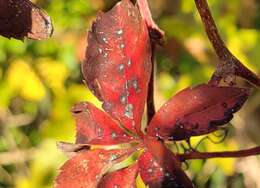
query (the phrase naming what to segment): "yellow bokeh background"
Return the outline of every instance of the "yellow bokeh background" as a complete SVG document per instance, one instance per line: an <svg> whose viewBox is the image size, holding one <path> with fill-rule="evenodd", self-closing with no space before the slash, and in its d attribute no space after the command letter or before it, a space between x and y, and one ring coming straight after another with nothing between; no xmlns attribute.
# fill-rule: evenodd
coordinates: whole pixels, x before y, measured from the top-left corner
<svg viewBox="0 0 260 188"><path fill-rule="evenodd" d="M76 102L89 101L101 108L101 104L85 85L81 73L81 64L83 60L87 43L87 32L99 9L107 12L118 0L107 1L103 0L51 0L34 0L36 4L45 9L52 18L54 26L54 34L50 39L43 41L26 40L22 41L0 37L0 188L51 188L60 167L68 157L56 148L56 141L74 142L75 134L75 123L69 110ZM174 94L184 88L208 81L218 61L207 38L193 1L183 0L150 0L151 10L156 21L166 34L166 45L158 48L156 59L157 63L156 72L155 103L157 109ZM256 73L260 74L260 10L259 12L260 2L252 0L210 0L209 3L221 35L229 48L246 66ZM226 187L238 188L246 187L255 188L260 187L260 180L256 174L260 172L259 156L242 159L222 159L196 160L189 162L187 166L187 172L197 187L221 188ZM197 148L201 151L213 151L234 150L251 147L260 144L259 134L260 130L260 91L255 89L245 106L234 118L228 126L228 135L224 142L215 144L208 140L203 141ZM192 145L197 145L204 136L192 138ZM145 187L139 176L136 181L139 187ZM208 135L213 139L220 139L213 135Z"/></svg>

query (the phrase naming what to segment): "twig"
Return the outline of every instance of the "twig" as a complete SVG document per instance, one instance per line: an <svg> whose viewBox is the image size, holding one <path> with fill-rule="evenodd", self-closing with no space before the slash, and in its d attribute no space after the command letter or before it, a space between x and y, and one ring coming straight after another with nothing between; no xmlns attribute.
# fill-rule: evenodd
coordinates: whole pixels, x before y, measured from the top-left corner
<svg viewBox="0 0 260 188"><path fill-rule="evenodd" d="M224 79L228 76L232 75L236 75L244 78L255 85L260 87L260 78L252 72L239 61L229 50L221 38L218 32L216 25L212 16L208 5L207 0L194 0L197 8L200 15L206 31L208 37L220 61L217 67L217 69L213 75L212 78L209 83L214 84L218 84L223 77Z"/></svg>
<svg viewBox="0 0 260 188"><path fill-rule="evenodd" d="M183 161L197 159L201 159L218 158L235 158L246 157L260 154L260 146L255 147L250 149L241 150L237 151L233 151L215 152L204 152L192 151L187 153L179 154L178 155L179 160L183 162Z"/></svg>

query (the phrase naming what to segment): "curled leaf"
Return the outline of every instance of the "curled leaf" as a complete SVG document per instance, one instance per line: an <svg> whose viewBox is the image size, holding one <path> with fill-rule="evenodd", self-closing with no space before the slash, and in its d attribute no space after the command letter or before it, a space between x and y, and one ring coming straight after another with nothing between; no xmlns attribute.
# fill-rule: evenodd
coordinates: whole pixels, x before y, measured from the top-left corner
<svg viewBox="0 0 260 188"><path fill-rule="evenodd" d="M91 146L87 144L74 144L66 142L57 142L56 144L57 148L66 153L70 155L72 154L73 156L73 154L82 150L87 150L91 148Z"/></svg>
<svg viewBox="0 0 260 188"><path fill-rule="evenodd" d="M154 21L151 14L147 0L137 0L137 3L141 14L143 18L146 22L147 26L149 30L150 36L153 39L158 40L159 43L161 38L162 39L164 36L164 31L160 29L156 23Z"/></svg>
<svg viewBox="0 0 260 188"><path fill-rule="evenodd" d="M14 37L12 38L22 39L26 37L39 40L48 38L52 35L53 29L52 23L50 17L41 9L32 3L28 0L0 0L0 34L8 38Z"/></svg>
<svg viewBox="0 0 260 188"><path fill-rule="evenodd" d="M174 96L166 103L158 111L151 121L147 131L149 135L158 136L162 138L177 140L187 139L193 136L206 134L216 130L221 126L229 122L233 117L233 113L237 112L248 98L250 91L247 89L234 87L220 86L214 86L203 84L193 88L186 88Z"/></svg>
<svg viewBox="0 0 260 188"><path fill-rule="evenodd" d="M82 68L84 77L88 86L101 101L103 101L103 109L110 114L113 118L118 120L125 127L133 132L140 132L141 119L143 113L149 78L151 73L151 54L149 37L146 25L140 14L139 10L128 0L121 0L113 9L106 13L99 13L96 22L93 23L91 31L88 34L88 44L85 61Z"/></svg>

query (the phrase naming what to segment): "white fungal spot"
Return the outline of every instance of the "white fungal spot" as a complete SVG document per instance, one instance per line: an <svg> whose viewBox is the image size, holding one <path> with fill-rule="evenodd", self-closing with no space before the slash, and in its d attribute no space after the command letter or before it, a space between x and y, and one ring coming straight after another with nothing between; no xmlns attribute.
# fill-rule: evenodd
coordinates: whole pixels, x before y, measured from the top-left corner
<svg viewBox="0 0 260 188"><path fill-rule="evenodd" d="M112 154L109 159L109 161L112 161L118 158L116 154Z"/></svg>
<svg viewBox="0 0 260 188"><path fill-rule="evenodd" d="M121 95L123 96L120 96L120 101L123 105L124 104L127 102L127 97L125 95Z"/></svg>
<svg viewBox="0 0 260 188"><path fill-rule="evenodd" d="M122 50L125 46L124 44L120 44L119 46Z"/></svg>
<svg viewBox="0 0 260 188"><path fill-rule="evenodd" d="M98 135L101 136L103 133L103 129L99 127L97 131L98 131Z"/></svg>
<svg viewBox="0 0 260 188"><path fill-rule="evenodd" d="M133 119L133 105L131 104L127 104L125 107L125 116L131 119Z"/></svg>
<svg viewBox="0 0 260 188"><path fill-rule="evenodd" d="M119 64L118 69L120 73L124 71L125 67L125 65L123 64Z"/></svg>
<svg viewBox="0 0 260 188"><path fill-rule="evenodd" d="M131 66L132 62L130 58L127 63L128 66Z"/></svg>
<svg viewBox="0 0 260 188"><path fill-rule="evenodd" d="M138 88L138 82L135 78L132 82L132 85L135 90L139 89Z"/></svg>
<svg viewBox="0 0 260 188"><path fill-rule="evenodd" d="M153 162L153 164L156 168L158 165L158 163L157 162Z"/></svg>
<svg viewBox="0 0 260 188"><path fill-rule="evenodd" d="M105 43L109 43L108 42L107 38L103 37L102 39Z"/></svg>
<svg viewBox="0 0 260 188"><path fill-rule="evenodd" d="M116 32L119 36L120 35L123 34L123 30L121 29Z"/></svg>
<svg viewBox="0 0 260 188"><path fill-rule="evenodd" d="M125 84L125 89L128 90L129 86L129 82L128 80Z"/></svg>
<svg viewBox="0 0 260 188"><path fill-rule="evenodd" d="M117 134L113 132L111 135L112 138L116 138L117 136Z"/></svg>

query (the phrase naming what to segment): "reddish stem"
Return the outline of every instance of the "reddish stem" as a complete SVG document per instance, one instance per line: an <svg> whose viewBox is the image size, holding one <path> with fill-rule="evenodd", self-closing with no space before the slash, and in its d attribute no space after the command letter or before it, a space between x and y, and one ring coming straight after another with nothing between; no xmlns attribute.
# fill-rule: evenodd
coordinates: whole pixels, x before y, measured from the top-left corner
<svg viewBox="0 0 260 188"><path fill-rule="evenodd" d="M194 0L202 21L204 25L207 35L220 61L217 67L217 69L213 75L211 80L210 81L211 84L218 84L221 79L226 77L230 75L236 75L244 78L250 82L258 86L260 86L260 78L252 72L239 61L229 50L221 38L218 32L216 25L212 16L208 5L207 0Z"/></svg>
<svg viewBox="0 0 260 188"><path fill-rule="evenodd" d="M201 159L218 158L235 158L246 157L254 155L259 155L260 153L260 146L259 146L249 149L242 150L236 151L215 152L201 152L193 151L186 153L182 154L178 154L178 156L179 160L183 162L187 160L197 159Z"/></svg>
<svg viewBox="0 0 260 188"><path fill-rule="evenodd" d="M151 75L148 86L148 90L147 103L147 115L148 123L150 122L153 117L155 113L154 96L154 80L155 64L155 54L156 44L153 42L151 42L152 55L151 58L152 66Z"/></svg>

